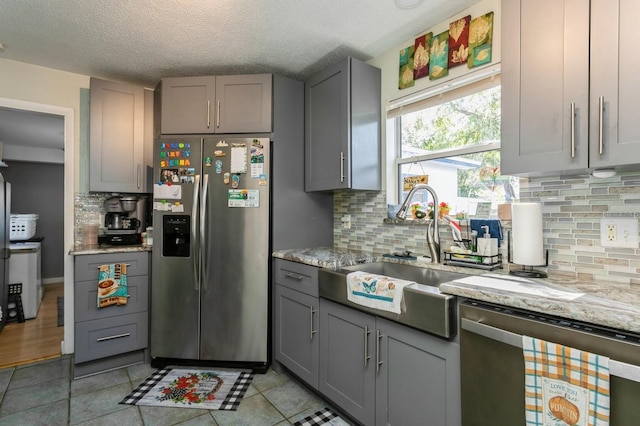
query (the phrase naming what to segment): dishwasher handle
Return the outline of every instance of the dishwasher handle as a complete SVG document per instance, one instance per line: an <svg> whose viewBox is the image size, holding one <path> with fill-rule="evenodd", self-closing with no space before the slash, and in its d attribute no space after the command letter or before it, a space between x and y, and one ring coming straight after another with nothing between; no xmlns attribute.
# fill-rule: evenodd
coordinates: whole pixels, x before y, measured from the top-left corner
<svg viewBox="0 0 640 426"><path fill-rule="evenodd" d="M472 333L497 341L522 349L522 335L504 330L472 320L461 318L461 328ZM640 383L640 366L638 366L610 359L609 364L610 375L620 377L632 381Z"/></svg>

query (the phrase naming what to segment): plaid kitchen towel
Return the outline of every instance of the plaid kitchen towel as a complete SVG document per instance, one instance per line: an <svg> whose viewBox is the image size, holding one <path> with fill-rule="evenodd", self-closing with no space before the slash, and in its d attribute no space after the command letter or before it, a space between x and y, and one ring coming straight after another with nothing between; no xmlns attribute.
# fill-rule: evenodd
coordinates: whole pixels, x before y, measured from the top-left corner
<svg viewBox="0 0 640 426"><path fill-rule="evenodd" d="M609 426L610 397L609 386L609 358L523 335L523 351L525 366L525 399L526 425L545 426L549 425L558 426L574 425L585 426Z"/></svg>

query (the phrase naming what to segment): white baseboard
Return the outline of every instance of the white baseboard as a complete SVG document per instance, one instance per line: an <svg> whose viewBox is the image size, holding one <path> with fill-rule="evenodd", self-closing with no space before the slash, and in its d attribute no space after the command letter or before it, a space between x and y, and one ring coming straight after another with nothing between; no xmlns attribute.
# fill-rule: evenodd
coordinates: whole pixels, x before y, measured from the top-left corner
<svg viewBox="0 0 640 426"><path fill-rule="evenodd" d="M42 279L42 283L43 285L50 284L63 283L64 281L64 277L55 277L53 278L48 278Z"/></svg>

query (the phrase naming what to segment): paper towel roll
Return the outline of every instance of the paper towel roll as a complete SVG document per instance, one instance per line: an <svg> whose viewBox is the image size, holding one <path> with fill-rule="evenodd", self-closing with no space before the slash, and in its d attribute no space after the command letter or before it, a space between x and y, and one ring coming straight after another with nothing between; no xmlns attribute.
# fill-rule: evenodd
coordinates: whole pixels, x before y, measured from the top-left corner
<svg viewBox="0 0 640 426"><path fill-rule="evenodd" d="M528 266L540 266L545 264L545 258L543 245L542 205L539 203L514 203L512 206L512 216L513 262L517 264Z"/></svg>

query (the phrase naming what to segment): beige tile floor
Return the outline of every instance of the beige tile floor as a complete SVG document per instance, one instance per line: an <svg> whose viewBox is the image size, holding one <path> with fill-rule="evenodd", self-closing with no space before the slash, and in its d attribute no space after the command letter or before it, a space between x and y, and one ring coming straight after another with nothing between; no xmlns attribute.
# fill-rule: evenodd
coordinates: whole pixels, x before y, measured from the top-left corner
<svg viewBox="0 0 640 426"><path fill-rule="evenodd" d="M214 411L194 409L154 407L142 407L117 404L155 370L148 364L141 364L75 380L72 379L70 357L66 356L57 359L15 367L0 369L0 426L43 425L114 425L123 426L146 425L204 425L225 426L229 425L282 426L291 424L329 405L286 373L279 374L271 369L265 374L256 375L237 411Z"/></svg>

